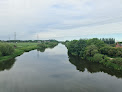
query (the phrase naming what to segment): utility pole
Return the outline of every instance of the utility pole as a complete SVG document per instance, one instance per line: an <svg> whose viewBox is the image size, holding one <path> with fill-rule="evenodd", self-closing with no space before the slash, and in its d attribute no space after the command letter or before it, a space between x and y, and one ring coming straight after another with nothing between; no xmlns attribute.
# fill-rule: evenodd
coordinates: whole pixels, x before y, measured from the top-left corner
<svg viewBox="0 0 122 92"><path fill-rule="evenodd" d="M37 33L37 42L38 44L39 37Z"/></svg>
<svg viewBox="0 0 122 92"><path fill-rule="evenodd" d="M10 35L8 35L8 41L10 41Z"/></svg>
<svg viewBox="0 0 122 92"><path fill-rule="evenodd" d="M14 42L17 43L16 40L16 32L14 32Z"/></svg>
<svg viewBox="0 0 122 92"><path fill-rule="evenodd" d="M10 42L10 34L9 37L9 41L7 42Z"/></svg>
<svg viewBox="0 0 122 92"><path fill-rule="evenodd" d="M9 37L9 42L10 40L10 35Z"/></svg>
<svg viewBox="0 0 122 92"><path fill-rule="evenodd" d="M14 40L16 40L16 32L14 32Z"/></svg>

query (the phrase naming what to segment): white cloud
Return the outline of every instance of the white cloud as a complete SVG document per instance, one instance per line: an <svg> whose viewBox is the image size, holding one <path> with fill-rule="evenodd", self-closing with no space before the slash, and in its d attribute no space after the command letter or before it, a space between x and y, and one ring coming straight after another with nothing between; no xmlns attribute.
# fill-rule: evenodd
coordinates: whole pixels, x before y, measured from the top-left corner
<svg viewBox="0 0 122 92"><path fill-rule="evenodd" d="M54 38L59 39L65 39L68 37L80 36L84 35L99 34L121 33L122 31L121 23L122 21L122 0L0 0L0 30L1 34L0 35L0 39L8 39L7 35L13 36L13 32L17 32L18 39L36 39L36 38L35 34L39 33L40 35L40 39L50 39Z"/></svg>
<svg viewBox="0 0 122 92"><path fill-rule="evenodd" d="M122 34L122 29L121 31L122 27L122 22L118 23L114 23L102 25L95 26L83 27L73 29L59 30L52 29L48 32L41 32L37 35L39 35L40 38L47 39L54 38L69 37L73 37L77 36L80 37L85 36L89 35L87 36L91 35L102 34L102 35L107 34L111 34L115 33L115 29L116 31L116 33ZM36 36L37 34L35 34L35 38Z"/></svg>

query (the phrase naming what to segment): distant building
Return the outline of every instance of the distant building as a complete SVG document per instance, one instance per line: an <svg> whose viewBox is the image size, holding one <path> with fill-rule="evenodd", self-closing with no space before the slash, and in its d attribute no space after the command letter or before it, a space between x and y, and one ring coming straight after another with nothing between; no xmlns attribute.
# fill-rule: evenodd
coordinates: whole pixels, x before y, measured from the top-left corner
<svg viewBox="0 0 122 92"><path fill-rule="evenodd" d="M122 48L122 43L117 42L116 45L116 47L118 47Z"/></svg>

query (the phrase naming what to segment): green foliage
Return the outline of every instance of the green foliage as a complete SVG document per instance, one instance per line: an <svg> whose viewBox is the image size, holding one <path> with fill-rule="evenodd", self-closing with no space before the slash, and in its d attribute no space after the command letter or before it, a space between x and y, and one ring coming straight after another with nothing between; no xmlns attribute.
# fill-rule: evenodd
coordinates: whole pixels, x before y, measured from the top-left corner
<svg viewBox="0 0 122 92"><path fill-rule="evenodd" d="M111 62L120 66L122 66L122 58L115 58L111 60Z"/></svg>
<svg viewBox="0 0 122 92"><path fill-rule="evenodd" d="M14 49L12 45L5 43L0 43L0 51L2 55L2 56L6 56L12 54L14 51Z"/></svg>
<svg viewBox="0 0 122 92"><path fill-rule="evenodd" d="M0 56L1 58L2 54L0 51Z"/></svg>
<svg viewBox="0 0 122 92"><path fill-rule="evenodd" d="M4 41L5 42L17 43L15 42L19 43L32 43L45 42L59 42L53 39L49 39L51 40L12 40Z"/></svg>
<svg viewBox="0 0 122 92"><path fill-rule="evenodd" d="M9 55L5 56L1 56L0 58L0 62L12 59L24 53L24 52L32 50L37 48L37 43L18 43L17 42L16 47L13 53ZM15 44L16 43L9 43L9 45L13 47ZM6 42L5 44L7 44Z"/></svg>
<svg viewBox="0 0 122 92"><path fill-rule="evenodd" d="M100 48L100 52L103 54L107 55L109 50L110 50L111 47L107 45L104 47Z"/></svg>
<svg viewBox="0 0 122 92"><path fill-rule="evenodd" d="M76 46L77 40L73 40L73 41L67 43L67 45L66 45L69 51L72 55L78 55L78 49L77 51Z"/></svg>
<svg viewBox="0 0 122 92"><path fill-rule="evenodd" d="M98 53L94 55L93 58L94 62L99 62L103 60L104 59L104 55Z"/></svg>
<svg viewBox="0 0 122 92"><path fill-rule="evenodd" d="M39 43L37 46L38 50L39 49L52 48L56 46L57 44L58 46L58 42L45 42L43 43Z"/></svg>
<svg viewBox="0 0 122 92"><path fill-rule="evenodd" d="M116 56L121 57L122 57L122 50L118 50L116 54Z"/></svg>
<svg viewBox="0 0 122 92"><path fill-rule="evenodd" d="M82 39L78 40L80 41L74 40L72 41L67 43L66 45L69 51L72 55L75 55L83 57L84 52L87 45L87 41Z"/></svg>
<svg viewBox="0 0 122 92"><path fill-rule="evenodd" d="M57 44L58 46L58 42L43 42L45 43L41 43L37 44L37 50L41 52L44 52L46 48L52 48L56 46Z"/></svg>
<svg viewBox="0 0 122 92"><path fill-rule="evenodd" d="M46 42L45 44L46 48L52 48L56 46L57 44L58 46L58 42Z"/></svg>
<svg viewBox="0 0 122 92"><path fill-rule="evenodd" d="M46 45L43 43L41 43L37 45L38 49L46 48Z"/></svg>
<svg viewBox="0 0 122 92"><path fill-rule="evenodd" d="M93 62L97 62L101 63L107 67L110 67L116 70L122 70L122 59L120 58L119 59L117 58L116 59L108 57L109 56L113 57L122 57L122 48L116 48L111 46L113 42L111 41L114 39L109 39L108 43L109 41L111 45L105 44L104 41L102 41L96 38L92 38L94 39L84 40L77 40L69 41L64 43L68 49L68 52L73 55L81 57L82 59L86 59Z"/></svg>
<svg viewBox="0 0 122 92"><path fill-rule="evenodd" d="M37 50L41 52L44 52L46 48L46 44L42 43L41 43L37 45Z"/></svg>
<svg viewBox="0 0 122 92"><path fill-rule="evenodd" d="M107 46L100 48L100 53L106 55L114 57L122 57L122 48L118 48Z"/></svg>
<svg viewBox="0 0 122 92"><path fill-rule="evenodd" d="M85 57L84 56L85 49L87 45L87 41L82 39L81 39L76 43L76 47L78 48L78 53L81 58Z"/></svg>
<svg viewBox="0 0 122 92"><path fill-rule="evenodd" d="M105 46L105 43L97 38L92 38L94 39L90 39L87 41L87 45L95 45L99 50L100 48Z"/></svg>
<svg viewBox="0 0 122 92"><path fill-rule="evenodd" d="M115 56L117 51L115 50L117 49L111 48L110 49L108 52L108 55L113 56Z"/></svg>
<svg viewBox="0 0 122 92"><path fill-rule="evenodd" d="M115 44L115 39L113 38L102 38L101 40L103 41L107 44Z"/></svg>
<svg viewBox="0 0 122 92"><path fill-rule="evenodd" d="M98 54L98 49L95 45L91 45L87 47L86 46L85 54L86 56L90 56L91 57L95 55L97 52Z"/></svg>
<svg viewBox="0 0 122 92"><path fill-rule="evenodd" d="M15 57L20 55L24 53L25 52L26 52L36 49L40 48L44 48L44 49L40 49L40 51L44 51L46 49L45 48L49 47L52 48L54 46L58 45L58 42L54 40L48 40L52 42L50 42L46 43L48 42L42 42L45 44L40 44L32 42L27 42L19 43L21 42L17 43L0 43L0 62L8 60L15 58ZM13 48L16 44L16 48L15 49Z"/></svg>

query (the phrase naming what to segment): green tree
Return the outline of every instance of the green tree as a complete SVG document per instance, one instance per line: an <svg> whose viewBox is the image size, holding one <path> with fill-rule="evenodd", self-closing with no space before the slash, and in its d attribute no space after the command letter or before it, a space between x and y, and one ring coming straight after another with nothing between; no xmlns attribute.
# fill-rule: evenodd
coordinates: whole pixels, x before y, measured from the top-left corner
<svg viewBox="0 0 122 92"><path fill-rule="evenodd" d="M78 41L77 40L73 40L73 41L67 43L67 47L69 52L73 55L78 55L78 53L77 50L78 52L76 44Z"/></svg>
<svg viewBox="0 0 122 92"><path fill-rule="evenodd" d="M95 45L91 45L87 47L86 46L85 55L88 56L93 57L97 52L98 54L98 49Z"/></svg>
<svg viewBox="0 0 122 92"><path fill-rule="evenodd" d="M83 57L84 52L87 45L87 41L83 39L79 39L81 40L74 40L70 42L66 43L66 45L69 51L72 55L76 55L82 57Z"/></svg>
<svg viewBox="0 0 122 92"><path fill-rule="evenodd" d="M76 44L76 46L75 46L77 50L79 56L83 58L86 46L87 46L87 41L83 39L80 39Z"/></svg>
<svg viewBox="0 0 122 92"><path fill-rule="evenodd" d="M100 48L100 53L103 54L108 55L108 53L111 48L111 47L107 45L104 47Z"/></svg>
<svg viewBox="0 0 122 92"><path fill-rule="evenodd" d="M93 58L94 62L99 62L103 60L103 57L104 55L98 53L94 55Z"/></svg>
<svg viewBox="0 0 122 92"><path fill-rule="evenodd" d="M117 50L113 48L110 48L109 52L108 50L108 55L111 56L115 56L117 52Z"/></svg>
<svg viewBox="0 0 122 92"><path fill-rule="evenodd" d="M92 38L94 39L90 39L87 41L87 45L93 45L94 43L95 47L96 45L99 50L100 48L105 46L105 43L97 38Z"/></svg>

